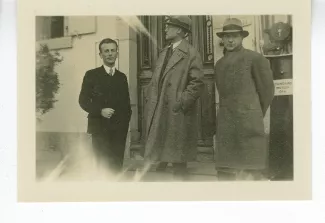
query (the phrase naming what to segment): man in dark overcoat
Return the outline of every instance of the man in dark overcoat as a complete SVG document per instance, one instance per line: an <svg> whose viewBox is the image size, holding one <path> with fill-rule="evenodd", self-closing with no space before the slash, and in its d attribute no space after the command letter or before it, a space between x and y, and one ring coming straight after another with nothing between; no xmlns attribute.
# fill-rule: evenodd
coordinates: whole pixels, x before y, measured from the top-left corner
<svg viewBox="0 0 325 223"><path fill-rule="evenodd" d="M123 164L126 140L131 114L130 98L129 93L127 78L125 74L116 69L115 63L118 53L118 46L116 41L108 38L101 41L99 45L100 56L104 64L97 68L87 71L83 79L81 91L79 97L79 103L82 109L88 113L88 127L87 132L92 135L92 143L95 155L98 163L110 169L113 173L117 173L121 171Z"/></svg>
<svg viewBox="0 0 325 223"><path fill-rule="evenodd" d="M217 130L216 167L219 179L256 180L260 180L264 178L263 173L267 168L268 149L263 119L274 97L274 84L272 71L268 60L259 53L246 49L242 45L243 39L250 34L243 29L241 21L235 18L230 18L225 21L222 32L218 32L217 36L221 38L225 48L223 57L215 63L215 75L216 85L219 95L220 106L217 115Z"/></svg>
<svg viewBox="0 0 325 223"><path fill-rule="evenodd" d="M201 95L204 87L203 78L202 60L197 50L190 45L186 38L191 31L191 19L187 16L171 16L166 23L166 40L171 43L161 51L154 70L148 93L149 97L147 104L147 138L145 146L145 160L149 162L161 161L158 168L164 169L168 163L172 163L175 177L180 180L184 180L187 175L187 162L196 160L197 148L197 100Z"/></svg>

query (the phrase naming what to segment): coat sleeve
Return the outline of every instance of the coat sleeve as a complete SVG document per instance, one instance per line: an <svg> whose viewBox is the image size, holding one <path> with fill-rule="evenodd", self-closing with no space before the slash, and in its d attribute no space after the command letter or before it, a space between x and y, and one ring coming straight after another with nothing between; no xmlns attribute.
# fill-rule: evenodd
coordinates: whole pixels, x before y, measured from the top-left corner
<svg viewBox="0 0 325 223"><path fill-rule="evenodd" d="M272 70L271 70L269 61L264 57L262 56L257 56L254 61L253 59L252 70L253 78L255 82L256 89L258 93L262 110L263 114L264 115L265 115L267 110L271 104L272 101L274 96L274 88L273 75Z"/></svg>
<svg viewBox="0 0 325 223"><path fill-rule="evenodd" d="M92 115L101 115L101 113L102 107L98 106L100 105L98 104L93 103L92 96L93 83L91 79L91 73L88 72L90 71L87 71L83 79L81 90L79 96L79 104L83 110Z"/></svg>
<svg viewBox="0 0 325 223"><path fill-rule="evenodd" d="M197 99L201 96L203 92L204 86L203 77L204 79L203 67L201 58L198 52L196 55L194 56L190 65L188 77L188 82L187 86L183 92L182 94L181 101L182 110L186 112L191 107L195 104Z"/></svg>

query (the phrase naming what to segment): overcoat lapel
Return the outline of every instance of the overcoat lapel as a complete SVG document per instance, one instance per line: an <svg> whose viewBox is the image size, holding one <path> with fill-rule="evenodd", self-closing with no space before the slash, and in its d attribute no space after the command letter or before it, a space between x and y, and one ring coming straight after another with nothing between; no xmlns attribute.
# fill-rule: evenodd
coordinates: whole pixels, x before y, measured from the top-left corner
<svg viewBox="0 0 325 223"><path fill-rule="evenodd" d="M156 70L157 74L156 76L157 78L156 80L158 85L159 80L161 80L162 71L161 73L161 71L163 63L167 53L168 47L165 47L160 53L159 59L158 60L156 64L159 65L159 69Z"/></svg>
<svg viewBox="0 0 325 223"><path fill-rule="evenodd" d="M163 79L170 69L176 65L180 60L187 56L188 42L185 40L183 40L177 48L176 48L168 62L162 77L161 80L163 80ZM164 55L166 55L167 49L165 49Z"/></svg>

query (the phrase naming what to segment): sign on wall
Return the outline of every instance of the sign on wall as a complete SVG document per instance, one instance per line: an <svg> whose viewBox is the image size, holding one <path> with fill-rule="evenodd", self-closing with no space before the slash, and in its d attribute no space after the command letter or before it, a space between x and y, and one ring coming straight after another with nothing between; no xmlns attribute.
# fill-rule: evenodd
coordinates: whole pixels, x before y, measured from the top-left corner
<svg viewBox="0 0 325 223"><path fill-rule="evenodd" d="M100 50L99 52L99 45L101 40L100 40L96 42L95 43L95 54L96 54L95 56L96 60L95 58L96 67L99 67L103 65L102 60L99 54ZM115 65L116 68L119 69L119 54L118 54ZM114 39L117 43L119 46L119 42L118 39Z"/></svg>
<svg viewBox="0 0 325 223"><path fill-rule="evenodd" d="M292 95L293 93L293 83L292 79L281 79L279 80L274 80L275 90L275 96L288 95Z"/></svg>

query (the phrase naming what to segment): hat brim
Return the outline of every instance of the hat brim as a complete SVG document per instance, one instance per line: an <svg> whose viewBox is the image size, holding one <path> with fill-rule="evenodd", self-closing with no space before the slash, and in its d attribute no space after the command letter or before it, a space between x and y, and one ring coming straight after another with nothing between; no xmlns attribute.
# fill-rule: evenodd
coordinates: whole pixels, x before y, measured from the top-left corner
<svg viewBox="0 0 325 223"><path fill-rule="evenodd" d="M167 24L177 27L182 28L189 32L189 33L193 32L191 30L185 27L178 24L177 24L170 22L165 22L165 24Z"/></svg>
<svg viewBox="0 0 325 223"><path fill-rule="evenodd" d="M240 33L242 34L244 38L248 36L249 34L249 32L245 30L231 30L227 31L219 32L216 33L219 38L222 38L225 34L230 33Z"/></svg>

